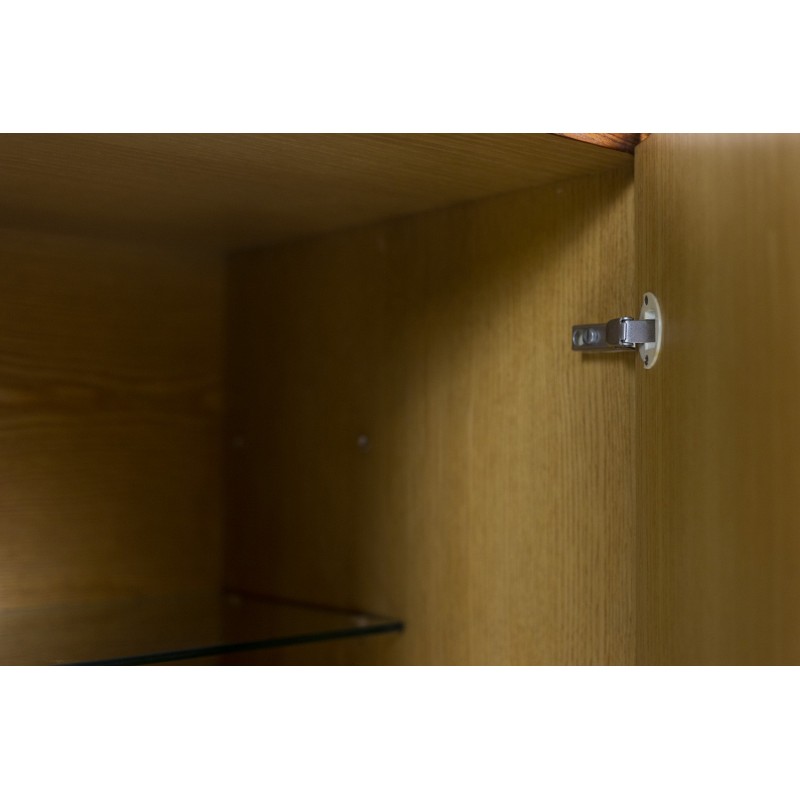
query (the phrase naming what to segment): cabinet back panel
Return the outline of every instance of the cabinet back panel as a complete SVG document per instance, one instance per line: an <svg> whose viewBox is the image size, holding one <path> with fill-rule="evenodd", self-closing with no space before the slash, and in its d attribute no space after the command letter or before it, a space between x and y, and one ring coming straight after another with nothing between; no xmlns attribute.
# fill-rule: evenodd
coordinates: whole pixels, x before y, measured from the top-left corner
<svg viewBox="0 0 800 800"><path fill-rule="evenodd" d="M231 310L227 582L235 588L404 618L407 632L379 641L339 644L267 654L270 660L370 663L630 663L633 658L633 485L624 479L632 459L633 358L580 356L570 351L570 325L635 310L639 299L633 292L633 202L631 170L626 169L497 197L368 228L240 256L231 263L229 297Z"/></svg>
<svg viewBox="0 0 800 800"><path fill-rule="evenodd" d="M1 231L0 236L0 452L0 608L10 608L216 588L220 578L221 528L220 493L220 436L223 315L223 264L218 258L192 252L148 248L138 245Z"/></svg>

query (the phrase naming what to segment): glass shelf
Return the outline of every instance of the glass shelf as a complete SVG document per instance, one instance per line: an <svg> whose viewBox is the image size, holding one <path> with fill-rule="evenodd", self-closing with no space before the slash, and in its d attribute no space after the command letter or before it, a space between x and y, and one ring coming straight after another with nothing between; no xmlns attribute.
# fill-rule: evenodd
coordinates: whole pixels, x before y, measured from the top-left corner
<svg viewBox="0 0 800 800"><path fill-rule="evenodd" d="M403 622L373 615L330 610L236 594L224 594L123 601L103 604L0 611L0 665L80 664L115 665L156 664L226 655L232 653L403 631Z"/></svg>

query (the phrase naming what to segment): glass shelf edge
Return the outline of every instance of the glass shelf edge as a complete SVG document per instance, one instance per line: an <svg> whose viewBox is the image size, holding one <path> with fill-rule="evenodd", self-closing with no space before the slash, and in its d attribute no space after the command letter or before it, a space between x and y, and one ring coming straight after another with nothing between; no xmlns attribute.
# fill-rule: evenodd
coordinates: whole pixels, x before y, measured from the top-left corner
<svg viewBox="0 0 800 800"><path fill-rule="evenodd" d="M194 648L175 651L170 651L111 659L91 661L65 662L63 666L126 666L164 664L182 660L217 656L275 648L391 633L400 633L404 631L404 622L397 620L388 620L377 624L339 630L272 638L264 640Z"/></svg>

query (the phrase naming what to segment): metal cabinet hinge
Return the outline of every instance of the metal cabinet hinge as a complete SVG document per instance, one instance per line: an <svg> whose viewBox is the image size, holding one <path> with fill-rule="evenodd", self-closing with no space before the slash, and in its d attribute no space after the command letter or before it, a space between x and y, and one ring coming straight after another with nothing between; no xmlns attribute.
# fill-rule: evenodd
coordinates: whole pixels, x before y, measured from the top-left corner
<svg viewBox="0 0 800 800"><path fill-rule="evenodd" d="M653 367L658 357L661 347L663 325L660 306L656 297L650 291L644 294L639 320L628 316L611 319L606 323L575 325L572 330L572 349L581 352L629 352L637 349L645 367L649 369Z"/></svg>

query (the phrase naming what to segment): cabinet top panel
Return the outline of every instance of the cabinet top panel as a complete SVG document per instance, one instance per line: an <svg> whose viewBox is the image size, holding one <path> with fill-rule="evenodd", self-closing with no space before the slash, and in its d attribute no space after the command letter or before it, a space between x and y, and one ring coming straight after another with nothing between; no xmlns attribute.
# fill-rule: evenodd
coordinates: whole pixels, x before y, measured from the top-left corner
<svg viewBox="0 0 800 800"><path fill-rule="evenodd" d="M5 226L95 235L170 240L231 249L255 247L361 225L632 164L632 154L552 134L4 134L0 136L0 212Z"/></svg>

